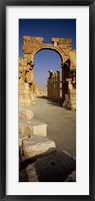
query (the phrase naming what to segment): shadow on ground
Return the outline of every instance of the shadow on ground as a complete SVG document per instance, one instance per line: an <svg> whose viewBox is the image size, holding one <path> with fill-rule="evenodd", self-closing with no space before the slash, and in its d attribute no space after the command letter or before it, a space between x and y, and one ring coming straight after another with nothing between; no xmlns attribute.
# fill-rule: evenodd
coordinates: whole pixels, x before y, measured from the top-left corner
<svg viewBox="0 0 95 201"><path fill-rule="evenodd" d="M41 156L33 161L30 159L26 161L22 162L22 168L20 168L19 181L22 182L57 182L64 182L68 176L68 175L72 173L72 171L76 170L76 160L69 156L65 153L61 151L55 151L55 152L48 155ZM26 166L25 164L26 162Z"/></svg>

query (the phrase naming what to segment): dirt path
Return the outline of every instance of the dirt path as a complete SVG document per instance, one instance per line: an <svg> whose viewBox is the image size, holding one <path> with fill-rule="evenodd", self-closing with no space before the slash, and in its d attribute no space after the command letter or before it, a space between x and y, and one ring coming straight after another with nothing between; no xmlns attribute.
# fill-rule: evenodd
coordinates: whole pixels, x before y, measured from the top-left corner
<svg viewBox="0 0 95 201"><path fill-rule="evenodd" d="M53 102L52 101L45 98L38 97L37 100L36 104L32 106L32 110L34 113L34 119L38 119L40 121L47 123L48 127L47 129L48 135L49 138L54 141L57 147L57 150L65 151L69 153L71 155L75 157L76 157L76 112L67 110L61 107L60 104Z"/></svg>

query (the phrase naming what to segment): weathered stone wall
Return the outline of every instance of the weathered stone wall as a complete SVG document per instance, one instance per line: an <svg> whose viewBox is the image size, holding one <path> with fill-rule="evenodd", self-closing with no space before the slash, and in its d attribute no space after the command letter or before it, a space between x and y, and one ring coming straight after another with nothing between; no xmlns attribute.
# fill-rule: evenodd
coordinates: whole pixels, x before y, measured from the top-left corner
<svg viewBox="0 0 95 201"><path fill-rule="evenodd" d="M33 69L31 64L28 60L27 58L20 58L19 61L19 106L30 106L32 105L34 101L33 94L33 88L34 82Z"/></svg>

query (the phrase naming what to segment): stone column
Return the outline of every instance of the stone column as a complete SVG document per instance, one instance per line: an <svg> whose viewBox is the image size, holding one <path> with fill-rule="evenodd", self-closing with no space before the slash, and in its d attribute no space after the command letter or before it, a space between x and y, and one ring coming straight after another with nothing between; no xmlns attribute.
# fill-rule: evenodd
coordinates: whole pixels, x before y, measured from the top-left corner
<svg viewBox="0 0 95 201"><path fill-rule="evenodd" d="M53 74L52 72L51 83L51 98L54 98L54 94L53 81Z"/></svg>
<svg viewBox="0 0 95 201"><path fill-rule="evenodd" d="M69 93L68 92L67 87L68 89L68 84L66 80L67 76L66 65L64 62L62 65L62 99L64 102L65 98L65 94Z"/></svg>
<svg viewBox="0 0 95 201"><path fill-rule="evenodd" d="M47 97L49 97L49 77L47 80Z"/></svg>
<svg viewBox="0 0 95 201"><path fill-rule="evenodd" d="M60 71L57 71L57 98L59 101L60 97Z"/></svg>
<svg viewBox="0 0 95 201"><path fill-rule="evenodd" d="M48 77L47 84L47 95L50 99L50 77Z"/></svg>
<svg viewBox="0 0 95 201"><path fill-rule="evenodd" d="M55 98L57 101L57 71L55 74Z"/></svg>
<svg viewBox="0 0 95 201"><path fill-rule="evenodd" d="M56 73L54 73L53 81L54 83L53 88L54 86L54 100L56 97Z"/></svg>
<svg viewBox="0 0 95 201"><path fill-rule="evenodd" d="M52 78L50 78L50 98L52 98Z"/></svg>

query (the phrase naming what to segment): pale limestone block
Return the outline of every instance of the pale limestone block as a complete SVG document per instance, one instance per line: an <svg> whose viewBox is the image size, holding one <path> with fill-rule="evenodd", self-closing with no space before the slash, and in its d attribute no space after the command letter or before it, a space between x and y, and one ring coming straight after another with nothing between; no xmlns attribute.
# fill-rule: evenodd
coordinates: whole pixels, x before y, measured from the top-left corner
<svg viewBox="0 0 95 201"><path fill-rule="evenodd" d="M27 83L23 84L25 85L25 90L29 90L29 84Z"/></svg>
<svg viewBox="0 0 95 201"><path fill-rule="evenodd" d="M71 108L72 110L76 110L76 89L73 89L72 93L70 95L71 104Z"/></svg>
<svg viewBox="0 0 95 201"><path fill-rule="evenodd" d="M31 94L29 93L28 95L26 92L25 97L25 99L31 99Z"/></svg>
<svg viewBox="0 0 95 201"><path fill-rule="evenodd" d="M28 138L28 136L23 137L22 135L19 135L18 144L19 142L19 152L20 156L19 156L21 160L21 156L23 155L22 147L22 143L24 139Z"/></svg>
<svg viewBox="0 0 95 201"><path fill-rule="evenodd" d="M36 120L29 120L31 121L27 120L22 120L24 121L20 121L19 126L19 133L24 136L28 135L30 137L32 135L37 135L46 137L47 135L47 124L43 122L40 122Z"/></svg>
<svg viewBox="0 0 95 201"><path fill-rule="evenodd" d="M31 100L32 99L29 99L25 98L25 106L31 106L33 104Z"/></svg>
<svg viewBox="0 0 95 201"><path fill-rule="evenodd" d="M28 159L34 157L42 155L46 155L52 152L56 149L55 143L47 138L41 137L43 136L32 135L31 138L24 139L22 144L23 156L22 160Z"/></svg>
<svg viewBox="0 0 95 201"><path fill-rule="evenodd" d="M32 135L33 131L33 129L31 125L32 124L24 123L19 123L19 134L23 136L24 137L28 135L28 136Z"/></svg>
<svg viewBox="0 0 95 201"><path fill-rule="evenodd" d="M23 140L28 138L28 135L24 137L21 135L19 135L19 141L18 139L19 147L20 149L22 146L22 144Z"/></svg>
<svg viewBox="0 0 95 201"><path fill-rule="evenodd" d="M32 129L32 133L33 135L37 135L46 137L47 135L47 124L46 123L35 120L32 120L31 123ZM31 132L30 135L31 137Z"/></svg>
<svg viewBox="0 0 95 201"><path fill-rule="evenodd" d="M19 105L20 107L24 107L25 106L25 102L24 99L20 98L19 99Z"/></svg>
<svg viewBox="0 0 95 201"><path fill-rule="evenodd" d="M19 95L25 95L25 90L23 89L19 89Z"/></svg>
<svg viewBox="0 0 95 201"><path fill-rule="evenodd" d="M31 120L34 116L33 111L29 109L24 108L20 107L22 108L19 108L19 120L24 120L22 119Z"/></svg>

